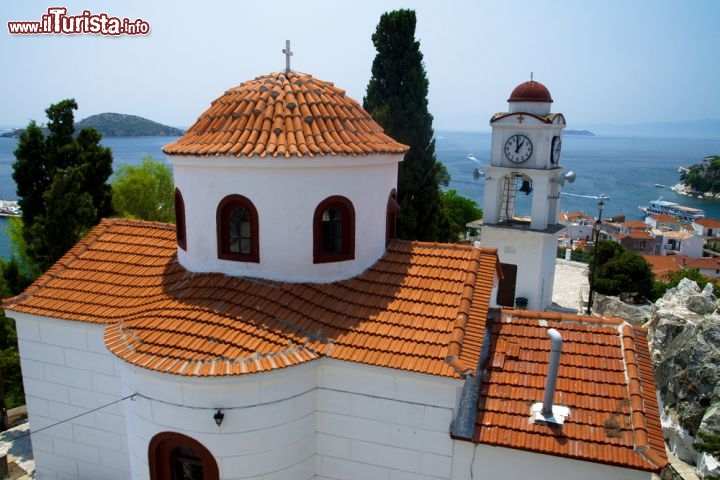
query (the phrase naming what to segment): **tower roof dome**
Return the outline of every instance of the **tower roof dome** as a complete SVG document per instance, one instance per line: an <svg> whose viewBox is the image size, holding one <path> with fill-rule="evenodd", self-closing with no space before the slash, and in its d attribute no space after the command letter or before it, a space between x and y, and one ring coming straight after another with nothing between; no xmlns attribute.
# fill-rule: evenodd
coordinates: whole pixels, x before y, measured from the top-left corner
<svg viewBox="0 0 720 480"><path fill-rule="evenodd" d="M553 102L549 90L542 84L534 80L530 80L518 85L512 92L507 102L536 102L551 103Z"/></svg>
<svg viewBox="0 0 720 480"><path fill-rule="evenodd" d="M298 157L322 155L337 155L404 154L409 148L385 134L383 130L360 105L332 83L315 78L308 74L284 71L254 78L228 90L214 101L182 137L163 148L164 154L173 155L248 157Z"/></svg>

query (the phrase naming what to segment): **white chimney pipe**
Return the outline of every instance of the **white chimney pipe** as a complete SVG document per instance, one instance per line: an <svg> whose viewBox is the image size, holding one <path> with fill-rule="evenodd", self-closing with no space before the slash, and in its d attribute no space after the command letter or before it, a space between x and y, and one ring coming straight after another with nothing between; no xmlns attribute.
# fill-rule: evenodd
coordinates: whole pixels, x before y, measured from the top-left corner
<svg viewBox="0 0 720 480"><path fill-rule="evenodd" d="M552 327L547 333L551 340L551 344L550 357L545 386L545 391L541 413L546 416L551 416L553 412L553 404L555 393L558 371L563 340L559 332Z"/></svg>

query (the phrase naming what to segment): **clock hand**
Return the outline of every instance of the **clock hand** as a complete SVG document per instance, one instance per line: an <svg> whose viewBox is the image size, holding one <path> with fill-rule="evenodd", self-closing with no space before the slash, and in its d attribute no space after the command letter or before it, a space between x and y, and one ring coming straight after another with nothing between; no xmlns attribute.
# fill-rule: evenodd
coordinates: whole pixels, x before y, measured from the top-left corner
<svg viewBox="0 0 720 480"><path fill-rule="evenodd" d="M524 142L524 140L519 137L518 137L516 141L516 146L515 153L519 153L519 150L522 146Z"/></svg>

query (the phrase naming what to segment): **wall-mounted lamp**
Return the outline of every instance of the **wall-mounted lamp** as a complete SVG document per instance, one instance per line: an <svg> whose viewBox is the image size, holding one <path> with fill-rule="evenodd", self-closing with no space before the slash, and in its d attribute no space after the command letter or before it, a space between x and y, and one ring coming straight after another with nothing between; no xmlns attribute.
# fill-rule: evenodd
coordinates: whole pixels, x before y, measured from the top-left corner
<svg viewBox="0 0 720 480"><path fill-rule="evenodd" d="M562 186L564 186L565 182L572 183L576 180L576 174L572 171L567 171L569 172L559 174L555 176L550 178L550 182L558 183Z"/></svg>
<svg viewBox="0 0 720 480"><path fill-rule="evenodd" d="M215 414L214 414L213 418L218 427L220 427L223 421L224 417L224 415L220 409L219 408Z"/></svg>

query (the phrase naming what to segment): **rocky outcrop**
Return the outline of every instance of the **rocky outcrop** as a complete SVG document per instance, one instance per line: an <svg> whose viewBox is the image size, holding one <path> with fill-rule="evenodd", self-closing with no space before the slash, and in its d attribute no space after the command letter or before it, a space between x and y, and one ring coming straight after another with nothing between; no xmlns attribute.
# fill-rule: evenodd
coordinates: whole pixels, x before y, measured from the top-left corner
<svg viewBox="0 0 720 480"><path fill-rule="evenodd" d="M631 304L624 302L617 297L596 294L594 305L595 313L606 317L614 316L619 317L634 325L643 325L649 320L654 308L652 305L646 304L641 305L637 304Z"/></svg>
<svg viewBox="0 0 720 480"><path fill-rule="evenodd" d="M695 282L685 279L676 287L668 290L664 296L657 301L646 325L649 329L649 338L660 402L663 410L662 421L666 439L671 450L683 461L697 465L701 476L709 474L718 475L720 471L716 460L703 454L698 454L692 447L698 430L720 436L720 315L718 311L718 299L714 296L710 285L701 291Z"/></svg>

